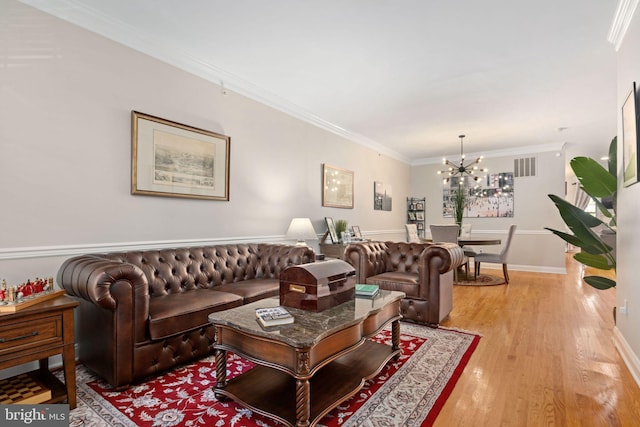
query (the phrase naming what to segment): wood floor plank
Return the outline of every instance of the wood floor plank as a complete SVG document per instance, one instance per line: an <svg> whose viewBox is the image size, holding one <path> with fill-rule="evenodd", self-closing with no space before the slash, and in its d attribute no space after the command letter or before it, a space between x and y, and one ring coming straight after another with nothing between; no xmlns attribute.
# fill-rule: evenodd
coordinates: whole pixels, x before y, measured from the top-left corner
<svg viewBox="0 0 640 427"><path fill-rule="evenodd" d="M615 289L599 291L582 282L583 267L567 255L567 275L512 271L509 285L480 287L454 286L454 309L441 326L475 331L483 336L478 347L437 419L434 426L629 426L640 425L640 390L614 346L612 339L614 323L612 312L615 302ZM499 271L486 269L484 273L498 275Z"/></svg>

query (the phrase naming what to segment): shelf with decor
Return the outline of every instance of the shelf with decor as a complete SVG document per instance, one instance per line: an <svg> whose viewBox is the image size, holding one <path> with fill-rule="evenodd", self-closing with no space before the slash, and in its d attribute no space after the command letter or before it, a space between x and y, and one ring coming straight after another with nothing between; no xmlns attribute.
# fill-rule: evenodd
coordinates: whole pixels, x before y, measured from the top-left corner
<svg viewBox="0 0 640 427"><path fill-rule="evenodd" d="M411 197L407 197L407 224L415 224L418 231L419 237L424 238L425 236L425 210L426 198Z"/></svg>

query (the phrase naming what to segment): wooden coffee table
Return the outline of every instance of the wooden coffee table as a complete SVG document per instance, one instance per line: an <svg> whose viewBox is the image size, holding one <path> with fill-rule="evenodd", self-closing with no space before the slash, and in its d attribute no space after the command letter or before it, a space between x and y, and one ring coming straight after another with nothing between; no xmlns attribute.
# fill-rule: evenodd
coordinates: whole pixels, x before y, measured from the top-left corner
<svg viewBox="0 0 640 427"><path fill-rule="evenodd" d="M286 307L295 318L294 324L263 329L255 319L255 308L279 306L279 298L266 299L240 307L210 314L209 319L215 326L216 396L220 399L227 397L255 411L291 426L304 427L316 424L325 414L358 391L366 381L379 373L389 360L400 356L400 302L405 293L381 290L375 299L358 298L327 310L317 313ZM227 365L226 360L228 350L256 363L254 368L230 380L226 378ZM391 346L368 340L392 322L392 342Z"/></svg>

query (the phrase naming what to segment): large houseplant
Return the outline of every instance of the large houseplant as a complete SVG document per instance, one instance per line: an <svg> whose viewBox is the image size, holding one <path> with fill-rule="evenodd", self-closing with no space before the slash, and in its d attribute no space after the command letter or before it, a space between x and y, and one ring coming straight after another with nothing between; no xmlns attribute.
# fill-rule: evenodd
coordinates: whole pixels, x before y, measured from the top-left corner
<svg viewBox="0 0 640 427"><path fill-rule="evenodd" d="M617 161L617 138L613 138L609 147L608 170L592 159L587 157L575 157L570 161L570 165L580 183L580 188L588 194L594 201L598 210L607 221L603 221L597 217L577 207L558 196L550 194L549 196L558 209L562 218L573 234L571 234L545 227L552 232L570 244L580 248L581 252L575 254L574 258L579 262L587 266L603 270L616 269L616 261L613 255L613 250L594 229L605 230L610 233L616 233ZM606 289L617 286L615 280L601 276L585 276L584 281L593 287L599 289Z"/></svg>

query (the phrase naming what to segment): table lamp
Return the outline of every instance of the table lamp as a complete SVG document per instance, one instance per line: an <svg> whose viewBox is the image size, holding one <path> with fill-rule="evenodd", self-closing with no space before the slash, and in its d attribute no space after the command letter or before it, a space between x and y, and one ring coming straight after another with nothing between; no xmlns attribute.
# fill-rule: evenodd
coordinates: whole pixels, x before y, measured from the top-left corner
<svg viewBox="0 0 640 427"><path fill-rule="evenodd" d="M287 231L286 236L289 239L294 239L298 241L295 245L308 246L304 240L317 240L318 238L316 233L309 218L293 218L291 222Z"/></svg>

